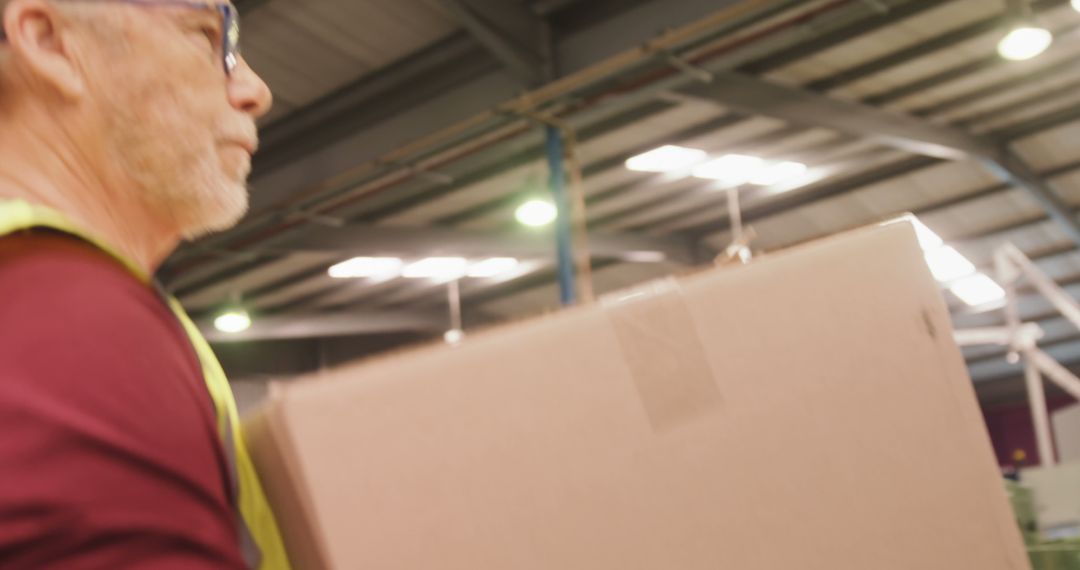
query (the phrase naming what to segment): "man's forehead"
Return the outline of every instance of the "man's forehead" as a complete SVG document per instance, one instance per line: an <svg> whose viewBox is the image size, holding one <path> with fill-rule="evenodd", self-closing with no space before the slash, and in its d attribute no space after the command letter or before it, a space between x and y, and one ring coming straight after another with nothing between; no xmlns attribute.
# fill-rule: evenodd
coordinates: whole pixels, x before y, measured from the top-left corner
<svg viewBox="0 0 1080 570"><path fill-rule="evenodd" d="M185 4L195 6L200 5L204 5L209 8L224 6L228 6L232 11L237 12L237 8L232 0L221 0L217 1L209 0L202 2L195 0L188 1L166 0L139 0L133 3L148 4L157 4L165 6L170 5ZM9 4L11 0L0 0L0 13ZM119 0L119 3L124 3L124 0Z"/></svg>
<svg viewBox="0 0 1080 570"><path fill-rule="evenodd" d="M126 3L147 6L148 5L158 5L163 7L174 6L179 6L196 7L203 6L209 9L219 9L227 6L234 15L240 14L232 0L209 0L205 1L191 0L112 0L117 4L124 4ZM0 0L0 14L1 16L12 0ZM6 41L6 37L2 25L0 25L0 45Z"/></svg>

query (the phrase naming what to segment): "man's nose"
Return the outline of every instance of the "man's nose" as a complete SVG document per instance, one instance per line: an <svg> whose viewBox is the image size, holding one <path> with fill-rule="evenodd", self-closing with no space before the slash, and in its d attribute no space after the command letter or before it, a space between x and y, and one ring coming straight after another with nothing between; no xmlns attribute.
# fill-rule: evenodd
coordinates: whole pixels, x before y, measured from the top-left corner
<svg viewBox="0 0 1080 570"><path fill-rule="evenodd" d="M237 109L257 119L269 112L273 103L273 96L268 86L256 72L247 63L241 56L236 67L233 71L228 84L228 96L232 105Z"/></svg>

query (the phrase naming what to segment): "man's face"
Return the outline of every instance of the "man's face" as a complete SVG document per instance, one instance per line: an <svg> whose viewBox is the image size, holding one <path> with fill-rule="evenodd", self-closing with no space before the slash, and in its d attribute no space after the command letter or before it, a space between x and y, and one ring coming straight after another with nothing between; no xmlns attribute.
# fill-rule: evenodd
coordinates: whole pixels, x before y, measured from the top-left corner
<svg viewBox="0 0 1080 570"><path fill-rule="evenodd" d="M249 204L246 184L257 139L255 119L269 110L270 98L268 88L243 61L230 78L223 69L221 35L223 22L220 12L164 6L141 8L117 5L106 25L94 29L103 41L96 66L102 73L91 74L91 94L101 116L107 160L120 167L149 208L175 225L189 239L233 226L245 213Z"/></svg>

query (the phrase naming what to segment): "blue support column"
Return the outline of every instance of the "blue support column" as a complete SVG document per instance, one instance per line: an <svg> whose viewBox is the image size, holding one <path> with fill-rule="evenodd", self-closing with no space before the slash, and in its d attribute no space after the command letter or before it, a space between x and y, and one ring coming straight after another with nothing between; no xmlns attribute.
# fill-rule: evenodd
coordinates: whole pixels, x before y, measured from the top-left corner
<svg viewBox="0 0 1080 570"><path fill-rule="evenodd" d="M571 211L566 189L566 179L563 161L564 157L562 135L558 128L551 126L545 126L546 147L550 178L549 185L558 214L555 224L555 232L558 262L558 278L560 286L560 298L563 305L572 305L576 303L575 270L572 248L571 221Z"/></svg>

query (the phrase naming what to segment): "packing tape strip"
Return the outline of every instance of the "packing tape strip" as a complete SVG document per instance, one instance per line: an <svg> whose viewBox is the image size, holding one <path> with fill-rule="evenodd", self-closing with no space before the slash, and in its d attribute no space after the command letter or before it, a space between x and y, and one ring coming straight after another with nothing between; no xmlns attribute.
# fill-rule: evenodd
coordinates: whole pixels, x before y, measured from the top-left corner
<svg viewBox="0 0 1080 570"><path fill-rule="evenodd" d="M664 431L710 411L721 403L721 395L681 287L675 279L665 279L600 299L622 351L623 355L653 429L657 431Z"/></svg>

